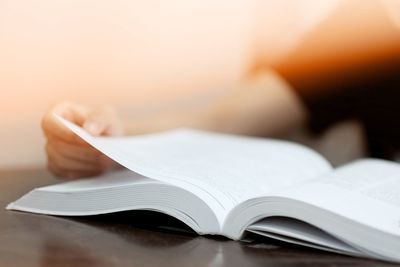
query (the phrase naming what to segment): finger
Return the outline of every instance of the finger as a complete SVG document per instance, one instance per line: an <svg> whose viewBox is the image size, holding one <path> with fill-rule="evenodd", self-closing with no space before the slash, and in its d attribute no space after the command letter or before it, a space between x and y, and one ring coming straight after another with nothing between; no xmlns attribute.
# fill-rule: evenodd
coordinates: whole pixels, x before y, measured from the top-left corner
<svg viewBox="0 0 400 267"><path fill-rule="evenodd" d="M95 109L89 113L83 126L88 132L95 136L105 135L106 136L116 136L122 134L122 127L115 111L110 107L105 106L100 108Z"/></svg>
<svg viewBox="0 0 400 267"><path fill-rule="evenodd" d="M47 133L46 136L46 140L51 143L53 144L55 142L60 142L71 145L72 146L80 147L83 149L90 149L88 148L94 149L93 146L86 142L82 140L83 141L74 141L63 139L62 140L59 136L52 133Z"/></svg>
<svg viewBox="0 0 400 267"><path fill-rule="evenodd" d="M59 121L54 114L56 114L76 124L81 126L85 120L87 116L88 112L87 108L79 105L67 103L63 103L51 109L47 112L42 121L42 127L44 132L46 136L53 135L67 142L76 143L86 143L76 135Z"/></svg>
<svg viewBox="0 0 400 267"><path fill-rule="evenodd" d="M65 157L71 159L78 160L89 163L97 163L101 164L102 153L88 144L82 145L69 143L57 138L50 136L48 138L47 145L53 147L56 153L60 154Z"/></svg>
<svg viewBox="0 0 400 267"><path fill-rule="evenodd" d="M46 148L47 153L48 157L48 161L51 162L52 165L64 170L69 170L74 171L72 170L81 171L101 171L106 170L109 166L106 165L100 162L92 163L84 162L80 160L77 160L65 157L54 150L54 147L48 145Z"/></svg>
<svg viewBox="0 0 400 267"><path fill-rule="evenodd" d="M87 178L100 175L104 172L102 171L81 171L73 170L75 171L67 170L63 169L56 166L50 162L48 164L48 168L51 173L55 176L59 178L66 179L70 179Z"/></svg>

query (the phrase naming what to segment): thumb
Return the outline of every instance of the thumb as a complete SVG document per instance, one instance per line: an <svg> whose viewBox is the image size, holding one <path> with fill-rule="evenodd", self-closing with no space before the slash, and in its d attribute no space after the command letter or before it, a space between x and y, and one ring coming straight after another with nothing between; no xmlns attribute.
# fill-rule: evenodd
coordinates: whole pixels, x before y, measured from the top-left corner
<svg viewBox="0 0 400 267"><path fill-rule="evenodd" d="M98 108L93 110L88 114L84 123L83 124L83 128L87 131L94 136L107 135L119 135L122 131L116 112L110 107L104 107Z"/></svg>
<svg viewBox="0 0 400 267"><path fill-rule="evenodd" d="M99 110L96 110L89 113L83 124L83 128L92 135L95 136L99 136L103 134L106 131L109 124L107 117L103 112Z"/></svg>

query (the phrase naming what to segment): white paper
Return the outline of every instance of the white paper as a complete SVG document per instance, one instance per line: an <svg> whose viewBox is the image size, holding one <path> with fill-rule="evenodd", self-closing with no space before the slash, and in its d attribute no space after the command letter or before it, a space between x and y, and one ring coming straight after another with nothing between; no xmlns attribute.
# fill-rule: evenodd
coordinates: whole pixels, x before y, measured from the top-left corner
<svg viewBox="0 0 400 267"><path fill-rule="evenodd" d="M273 140L233 136L186 129L182 129L166 132L141 136L117 138L101 137L92 137L81 128L63 119L59 118L65 125L86 141L111 158L131 170L150 178L177 185L189 190L203 199L208 203L222 220L235 205L249 198L266 195L273 190L293 185L330 171L330 164L315 152L299 145Z"/></svg>
<svg viewBox="0 0 400 267"><path fill-rule="evenodd" d="M313 181L309 181L297 187L278 194L305 202L335 213L359 223L400 237L400 165L397 163L379 160L362 160L340 168L325 176Z"/></svg>

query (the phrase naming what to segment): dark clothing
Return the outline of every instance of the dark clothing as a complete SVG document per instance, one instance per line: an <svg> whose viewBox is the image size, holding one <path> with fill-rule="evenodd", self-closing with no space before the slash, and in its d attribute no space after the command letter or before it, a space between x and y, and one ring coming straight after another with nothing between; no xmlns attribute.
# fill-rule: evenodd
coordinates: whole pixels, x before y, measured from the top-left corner
<svg viewBox="0 0 400 267"><path fill-rule="evenodd" d="M323 84L319 84L325 93L318 94L318 88L307 88L313 83L297 80L290 77L286 77L291 84L297 91L311 113L310 128L315 133L320 133L329 126L342 120L352 119L356 119L360 121L365 129L369 152L371 157L391 159L400 151L400 60L395 59L391 62L387 62L378 66L368 66L354 74L346 76L352 78L340 79L333 77L327 79ZM303 79L311 79L314 77L303 77Z"/></svg>

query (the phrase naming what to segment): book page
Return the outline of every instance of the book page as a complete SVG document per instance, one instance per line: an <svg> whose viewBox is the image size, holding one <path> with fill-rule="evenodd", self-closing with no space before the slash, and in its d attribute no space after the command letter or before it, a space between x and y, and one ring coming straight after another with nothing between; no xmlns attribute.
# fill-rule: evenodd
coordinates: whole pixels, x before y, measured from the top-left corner
<svg viewBox="0 0 400 267"><path fill-rule="evenodd" d="M284 241L291 243L295 243L320 249L330 249L331 251L342 252L346 252L354 255L361 254L359 252L347 244L324 231L310 224L290 218L284 217L270 217L249 226L246 230L257 234L269 236L273 238L284 238Z"/></svg>
<svg viewBox="0 0 400 267"><path fill-rule="evenodd" d="M53 185L37 188L29 192L7 206L7 210L16 210L41 214L65 216L87 216L129 211L145 210L167 214L181 221L199 234L220 234L220 223L214 211L200 198L183 188L145 177L129 170L124 169L111 171L94 178L79 179Z"/></svg>
<svg viewBox="0 0 400 267"><path fill-rule="evenodd" d="M82 191L95 191L104 189L108 189L118 187L125 187L133 185L152 184L161 184L161 182L140 175L129 170L121 170L111 171L100 176L96 177L96 179L91 178L85 179L72 180L70 181L38 188L36 190L40 191L63 193L76 193Z"/></svg>
<svg viewBox="0 0 400 267"><path fill-rule="evenodd" d="M60 118L64 124L93 146L114 160L129 169L150 178L173 184L189 190L203 199L219 214L221 221L234 206L247 199L259 196L263 196L276 189L293 185L316 177L331 170L329 163L315 152L305 147L287 142L257 138L253 138L213 133L187 129L182 129L141 136L116 138L102 137L92 137L82 129L71 123Z"/></svg>
<svg viewBox="0 0 400 267"><path fill-rule="evenodd" d="M338 169L327 175L314 180L311 180L295 188L276 194L301 201L314 205L370 227L393 234L400 235L400 164L387 161L369 159L371 160L361 160Z"/></svg>

